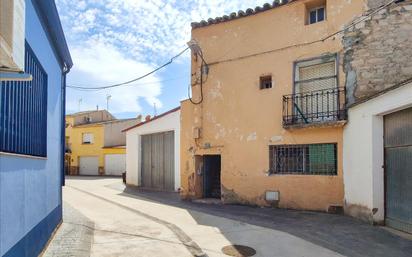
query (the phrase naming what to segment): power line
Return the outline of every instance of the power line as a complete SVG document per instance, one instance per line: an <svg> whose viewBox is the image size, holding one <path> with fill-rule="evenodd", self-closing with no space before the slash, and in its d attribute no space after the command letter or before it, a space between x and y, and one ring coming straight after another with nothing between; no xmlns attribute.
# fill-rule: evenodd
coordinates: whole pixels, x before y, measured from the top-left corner
<svg viewBox="0 0 412 257"><path fill-rule="evenodd" d="M130 86L128 87L137 86L141 86L146 85L155 84L172 81L180 80L187 77L185 74L184 76L183 76L172 78L156 81L142 82L144 83L129 84L123 85L126 86ZM75 86L67 86L68 88L81 91L85 91L85 92L89 91L91 92L101 90L105 90L105 88L96 89L87 87L83 88L85 89L77 87L73 88Z"/></svg>
<svg viewBox="0 0 412 257"><path fill-rule="evenodd" d="M71 85L67 86L68 88L84 90L99 90L117 87L129 84L136 81L140 80L146 77L171 64L174 60L180 56L186 51L190 48L188 47L186 47L186 48L176 55L172 57L169 61L164 64L145 74L141 76L131 80L124 82L106 86L94 87L79 86L75 86Z"/></svg>
<svg viewBox="0 0 412 257"><path fill-rule="evenodd" d="M361 18L360 20L352 22L346 27L340 30L328 35L324 37L313 41L295 44L282 47L261 52L251 54L243 56L236 57L223 60L213 61L215 62L210 62L209 65L214 65L248 58L260 55L286 50L290 48L294 48L299 47L310 45L317 43L323 42L331 38L364 21L376 13L394 3L396 3L400 0L391 0L391 1L376 8L368 10L368 13L364 14Z"/></svg>

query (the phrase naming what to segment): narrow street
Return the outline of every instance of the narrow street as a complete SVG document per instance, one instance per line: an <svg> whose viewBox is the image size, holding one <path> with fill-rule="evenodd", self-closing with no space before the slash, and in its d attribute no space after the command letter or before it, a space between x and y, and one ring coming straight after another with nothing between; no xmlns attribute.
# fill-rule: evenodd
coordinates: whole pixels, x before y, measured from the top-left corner
<svg viewBox="0 0 412 257"><path fill-rule="evenodd" d="M179 201L175 194L156 192L140 192L136 189L125 189L119 178L77 177L67 178L64 193L65 214L63 223L43 256L73 256L73 252L67 250L75 251L76 256L159 256L230 256L222 253L222 248L231 245L244 245L252 248L256 252L253 256L283 256L403 256L412 250L412 241L397 236L379 227L373 227L343 216L316 213L254 208L250 207L199 204ZM265 225L268 213L275 213L272 224ZM72 218L73 214L84 216L85 222L78 218ZM277 219L282 214L290 214L288 219ZM298 223L304 216L306 225L302 226ZM334 229L341 231L339 237L334 234ZM259 210L262 216L253 214ZM324 220L323 226L317 221ZM250 214L250 222L245 219ZM231 255L235 256L251 256L253 255ZM260 226L252 225L260 222ZM83 234L75 231L83 230ZM70 238L70 233L76 234ZM80 241L76 247L76 240Z"/></svg>

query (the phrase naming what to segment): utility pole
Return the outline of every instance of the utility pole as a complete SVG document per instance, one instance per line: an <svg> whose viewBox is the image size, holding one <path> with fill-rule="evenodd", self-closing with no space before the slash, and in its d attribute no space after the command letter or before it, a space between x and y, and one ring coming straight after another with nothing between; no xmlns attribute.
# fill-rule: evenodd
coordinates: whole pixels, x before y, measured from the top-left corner
<svg viewBox="0 0 412 257"><path fill-rule="evenodd" d="M82 99L81 97L78 101L78 105L79 113L81 111L81 107Z"/></svg>
<svg viewBox="0 0 412 257"><path fill-rule="evenodd" d="M109 100L110 100L112 96L109 94L107 94L106 99L106 110L109 111Z"/></svg>

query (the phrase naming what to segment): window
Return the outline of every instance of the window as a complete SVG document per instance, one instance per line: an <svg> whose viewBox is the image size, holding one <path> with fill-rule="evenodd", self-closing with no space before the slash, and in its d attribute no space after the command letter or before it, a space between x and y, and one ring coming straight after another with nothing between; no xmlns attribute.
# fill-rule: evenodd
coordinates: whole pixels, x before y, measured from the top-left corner
<svg viewBox="0 0 412 257"><path fill-rule="evenodd" d="M91 123L92 122L92 118L93 117L88 116L84 117L84 122L87 123Z"/></svg>
<svg viewBox="0 0 412 257"><path fill-rule="evenodd" d="M305 145L283 145L271 146L269 147L270 161L270 173L275 174L293 174L316 175L337 175L337 144L307 144Z"/></svg>
<svg viewBox="0 0 412 257"><path fill-rule="evenodd" d="M272 88L272 76L261 76L260 79L260 89L267 89Z"/></svg>
<svg viewBox="0 0 412 257"><path fill-rule="evenodd" d="M317 57L312 59L295 62L295 79L294 84L293 113L297 118L312 122L323 121L336 120L340 109L340 97L338 87L337 74L336 55L326 55L321 57Z"/></svg>
<svg viewBox="0 0 412 257"><path fill-rule="evenodd" d="M82 143L85 144L93 144L93 141L94 137L92 133L83 133L82 138Z"/></svg>
<svg viewBox="0 0 412 257"><path fill-rule="evenodd" d="M337 76L336 59L336 55L326 55L321 57L317 57L312 59L300 61L295 62L295 81L294 81L296 93L302 93L333 88L337 88Z"/></svg>
<svg viewBox="0 0 412 257"><path fill-rule="evenodd" d="M321 6L321 7L314 8L309 10L308 15L308 24L312 24L325 20L326 15L326 11L325 6Z"/></svg>
<svg viewBox="0 0 412 257"><path fill-rule="evenodd" d="M0 151L5 152L35 156L47 157L47 94L48 77L42 66L27 42L25 44L25 72L32 74L32 81L20 82L22 81L6 81L0 82Z"/></svg>

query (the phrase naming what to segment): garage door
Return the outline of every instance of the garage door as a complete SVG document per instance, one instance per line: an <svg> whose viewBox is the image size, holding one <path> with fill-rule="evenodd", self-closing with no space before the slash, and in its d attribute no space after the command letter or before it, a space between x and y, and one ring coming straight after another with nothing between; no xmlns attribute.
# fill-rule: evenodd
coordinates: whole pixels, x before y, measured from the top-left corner
<svg viewBox="0 0 412 257"><path fill-rule="evenodd" d="M79 171L80 175L98 175L98 157L96 156L92 156L94 157L80 157L79 160Z"/></svg>
<svg viewBox="0 0 412 257"><path fill-rule="evenodd" d="M142 160L141 169L142 179L141 183L143 187L167 191L173 191L174 189L174 131L159 133L142 136L141 145L141 162Z"/></svg>
<svg viewBox="0 0 412 257"><path fill-rule="evenodd" d="M105 174L107 175L111 175L120 176L126 169L126 159L125 154L106 154L105 157Z"/></svg>
<svg viewBox="0 0 412 257"><path fill-rule="evenodd" d="M385 162L386 184L386 214L385 221L387 225L400 230L412 233L412 108L410 108L385 116Z"/></svg>

